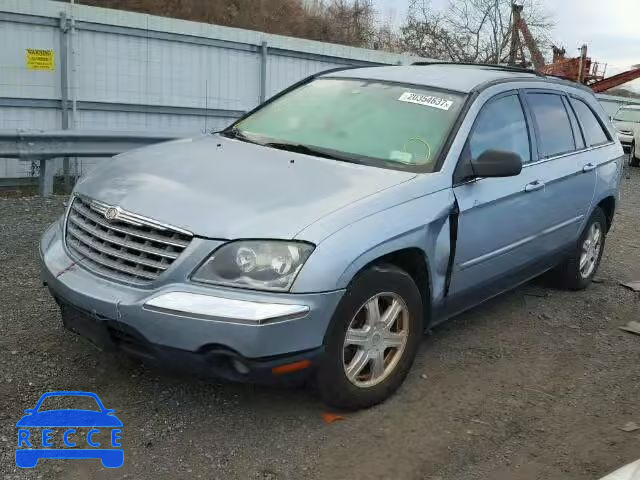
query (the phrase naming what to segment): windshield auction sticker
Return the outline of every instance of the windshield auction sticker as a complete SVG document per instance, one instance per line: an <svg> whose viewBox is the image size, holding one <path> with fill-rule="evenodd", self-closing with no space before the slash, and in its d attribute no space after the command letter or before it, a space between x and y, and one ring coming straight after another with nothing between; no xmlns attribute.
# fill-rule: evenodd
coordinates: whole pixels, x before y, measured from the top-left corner
<svg viewBox="0 0 640 480"><path fill-rule="evenodd" d="M398 100L400 101L422 105L440 109L443 110L449 110L452 105L453 105L453 101L434 96L419 94L411 92L404 92Z"/></svg>

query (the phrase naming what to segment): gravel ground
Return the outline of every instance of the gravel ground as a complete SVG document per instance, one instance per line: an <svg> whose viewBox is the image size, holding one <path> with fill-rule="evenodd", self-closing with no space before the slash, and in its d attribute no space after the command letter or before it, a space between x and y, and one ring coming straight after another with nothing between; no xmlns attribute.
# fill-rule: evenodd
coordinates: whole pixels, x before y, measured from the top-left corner
<svg viewBox="0 0 640 480"><path fill-rule="evenodd" d="M321 417L326 410L310 391L202 381L146 368L120 355L97 352L89 343L62 329L59 311L38 279L37 240L43 229L63 211L63 199L12 198L0 200L0 472L3 479L41 478L232 479L299 479L312 478L468 480L595 479L640 456L640 431L624 432L618 428L630 421L640 422L640 338L617 328L640 315L640 295L619 286L618 281L640 280L640 169L632 169L623 183L623 201L608 241L597 284L582 292L565 292L547 288L539 279L454 319L426 336L411 374L399 392L382 406L347 415L342 421L326 424ZM43 392L53 390L94 390L124 423L125 466L117 470L103 469L98 461L43 461L33 470L18 470L13 461L17 422L25 408L31 408Z"/></svg>

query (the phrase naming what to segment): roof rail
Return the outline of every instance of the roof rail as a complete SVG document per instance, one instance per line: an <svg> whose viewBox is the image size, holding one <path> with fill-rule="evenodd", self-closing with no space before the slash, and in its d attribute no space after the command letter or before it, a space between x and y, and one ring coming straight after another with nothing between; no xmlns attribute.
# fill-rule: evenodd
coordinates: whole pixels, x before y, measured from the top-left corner
<svg viewBox="0 0 640 480"><path fill-rule="evenodd" d="M549 73L544 74L539 74L539 76L555 82L581 89L589 92L593 92L589 85L586 85L567 78L561 75L557 74Z"/></svg>
<svg viewBox="0 0 640 480"><path fill-rule="evenodd" d="M411 64L417 66L442 65L452 65L475 66L513 72L533 74L539 76L545 76L539 73L532 69L521 67L507 65L495 64L478 63L468 62L456 62L434 61L436 62L428 61L418 61Z"/></svg>

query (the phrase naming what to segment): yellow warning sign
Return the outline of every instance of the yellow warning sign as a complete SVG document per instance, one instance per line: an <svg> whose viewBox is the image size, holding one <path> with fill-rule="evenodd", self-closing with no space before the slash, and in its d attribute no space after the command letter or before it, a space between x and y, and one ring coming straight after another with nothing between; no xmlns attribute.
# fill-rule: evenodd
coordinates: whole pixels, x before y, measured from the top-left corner
<svg viewBox="0 0 640 480"><path fill-rule="evenodd" d="M26 49L26 65L28 70L46 70L51 71L55 70L55 54L54 50L30 49Z"/></svg>

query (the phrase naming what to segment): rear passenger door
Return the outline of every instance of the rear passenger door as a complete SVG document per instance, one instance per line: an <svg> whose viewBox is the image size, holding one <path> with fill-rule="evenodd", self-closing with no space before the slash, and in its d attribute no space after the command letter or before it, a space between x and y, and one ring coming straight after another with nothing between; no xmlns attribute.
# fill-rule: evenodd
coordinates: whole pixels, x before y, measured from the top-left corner
<svg viewBox="0 0 640 480"><path fill-rule="evenodd" d="M527 90L525 96L527 105L530 112L537 140L537 160L526 167L533 176L541 189L540 202L554 207L546 211L548 216L538 241L539 248L543 254L550 254L570 248L574 245L589 212L595 190L596 180L595 172L596 162L592 161L581 128L569 99L563 92L552 90ZM531 204L530 208L536 208L536 204Z"/></svg>

